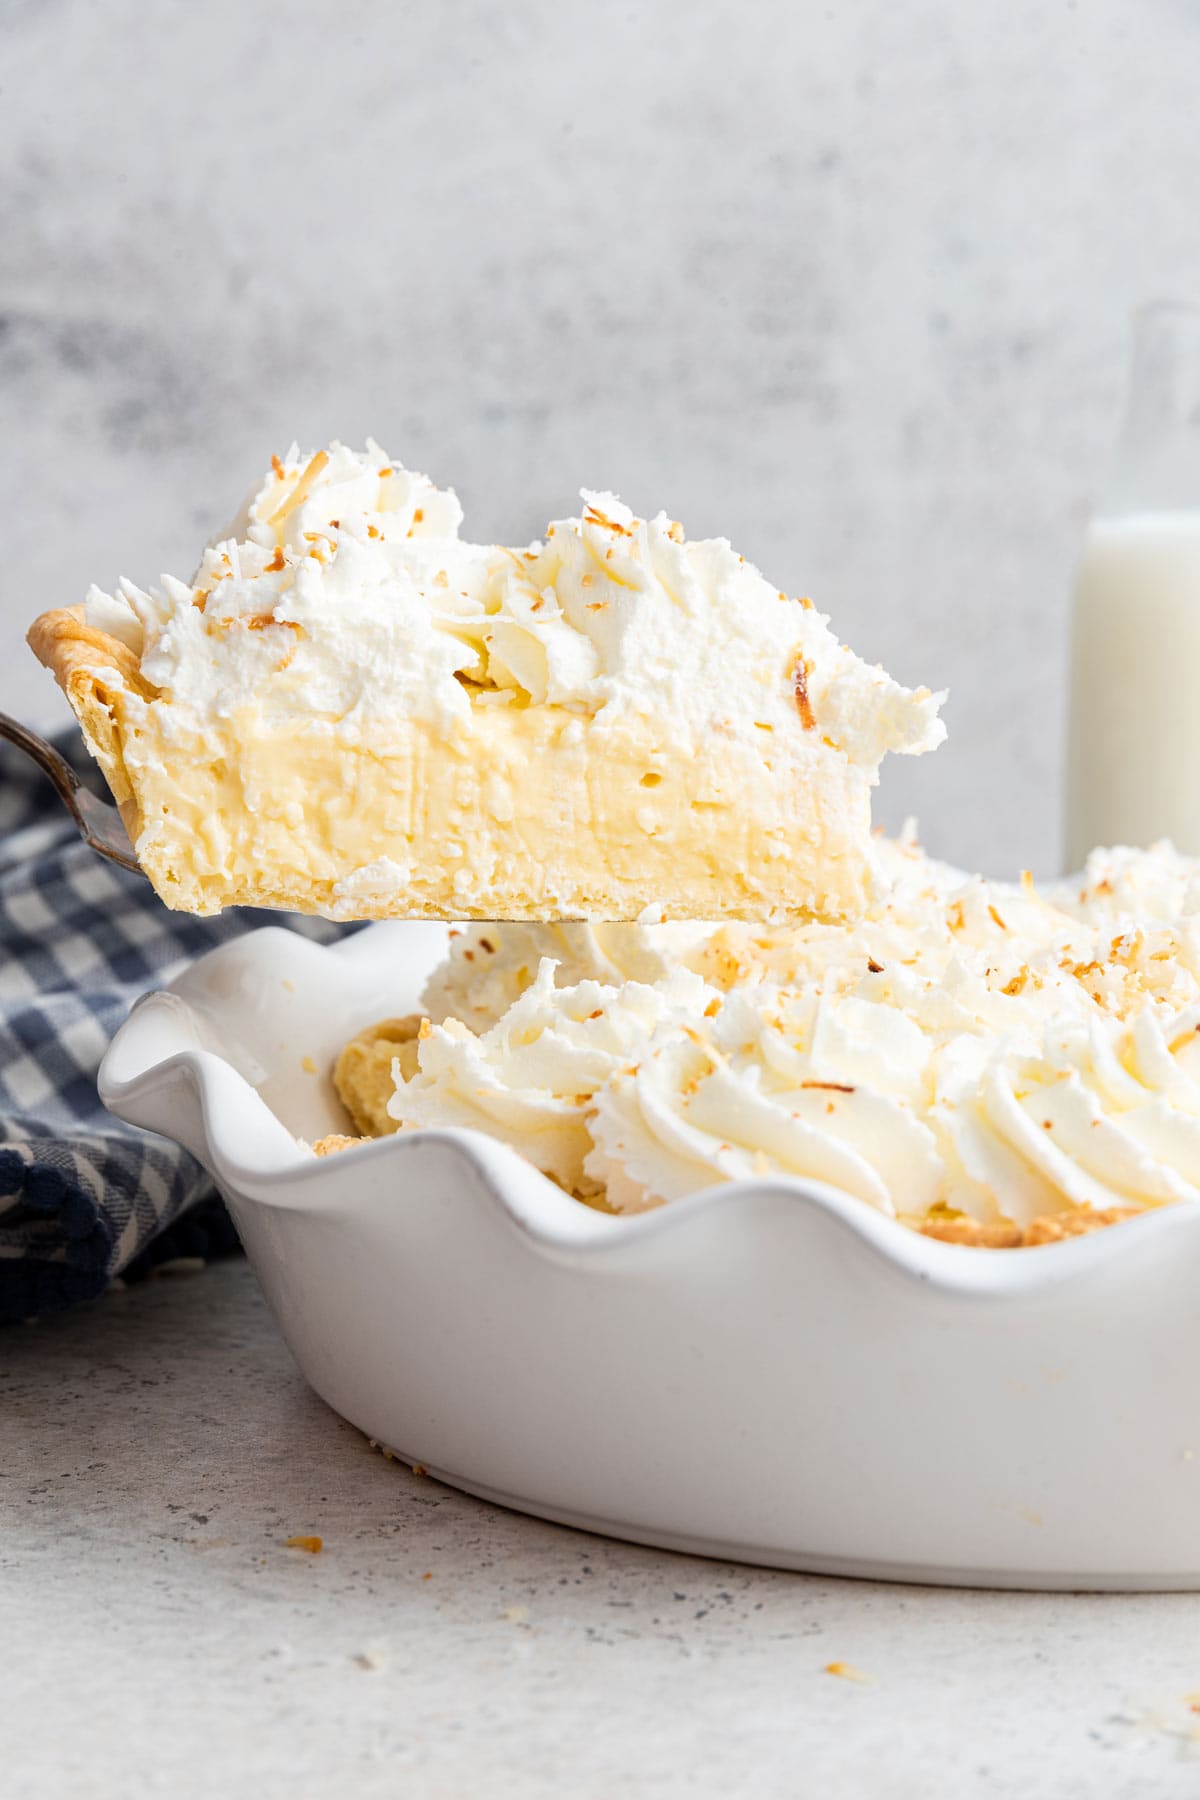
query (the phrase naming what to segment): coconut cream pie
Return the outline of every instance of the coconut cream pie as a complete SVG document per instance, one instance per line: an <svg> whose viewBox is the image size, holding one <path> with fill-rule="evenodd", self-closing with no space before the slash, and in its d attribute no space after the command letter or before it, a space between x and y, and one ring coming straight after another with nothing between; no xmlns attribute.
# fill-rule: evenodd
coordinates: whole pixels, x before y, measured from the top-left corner
<svg viewBox="0 0 1200 1800"><path fill-rule="evenodd" d="M1200 865L1170 850L1096 852L1079 886L988 883L929 860L911 838L879 844L885 889L862 919L850 925L480 926L460 932L425 992L423 1013L366 1034L343 1052L334 1077L358 1129L366 1135L421 1126L468 1126L507 1141L574 1196L617 1213L653 1208L719 1182L780 1174L828 1184L917 1229L955 1242L998 1247L1053 1242L1163 1205L1200 1202Z"/></svg>
<svg viewBox="0 0 1200 1800"><path fill-rule="evenodd" d="M551 524L543 541L518 550L462 542L458 499L369 446L362 455L339 445L277 459L230 528L206 550L194 579L143 590L128 582L37 620L30 643L64 688L125 817L140 863L168 906L207 915L234 903L286 908L349 919L390 916L525 920L634 919L652 905L677 918L855 917L877 885L869 836L870 793L886 751L921 752L940 742L939 695L905 689L840 645L810 601L780 592L723 540L690 541L666 515L640 520L611 495L585 492L580 516Z"/></svg>

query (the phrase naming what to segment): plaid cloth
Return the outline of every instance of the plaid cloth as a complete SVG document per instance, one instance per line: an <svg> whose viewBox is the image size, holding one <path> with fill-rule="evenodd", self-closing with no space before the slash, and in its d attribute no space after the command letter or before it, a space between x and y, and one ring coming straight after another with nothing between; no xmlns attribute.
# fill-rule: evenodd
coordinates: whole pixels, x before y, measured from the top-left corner
<svg viewBox="0 0 1200 1800"><path fill-rule="evenodd" d="M133 1274L168 1256L214 1254L236 1242L231 1226L202 1167L181 1147L116 1121L100 1104L95 1071L108 1042L139 993L168 981L193 957L268 919L263 913L234 910L205 921L166 910L143 877L102 860L82 842L49 783L19 751L0 740L0 1324L70 1307L100 1295L118 1273ZM106 793L102 780L74 735L59 746L97 793ZM287 924L325 941L347 930L320 920L289 918Z"/></svg>

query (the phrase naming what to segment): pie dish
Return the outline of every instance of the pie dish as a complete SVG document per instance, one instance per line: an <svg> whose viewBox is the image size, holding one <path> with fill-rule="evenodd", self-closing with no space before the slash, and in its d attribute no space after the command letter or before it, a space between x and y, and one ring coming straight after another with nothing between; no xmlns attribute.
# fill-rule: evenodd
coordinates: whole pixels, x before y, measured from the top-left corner
<svg viewBox="0 0 1200 1800"><path fill-rule="evenodd" d="M509 1147L466 1129L418 1130L317 1159L297 1140L347 1128L325 1071L348 1039L379 1016L381 995L408 1012L446 944L440 927L390 922L326 949L273 927L222 946L132 1012L101 1066L101 1094L115 1113L194 1149L225 1193L276 1318L308 1380L332 1407L410 1462L463 1489L551 1519L643 1542L772 1565L897 1579L1050 1588L1200 1587L1200 1410L1193 1373L1200 1355L1200 1207L1175 1205L1074 1241L1001 1255L930 1240L827 1186L782 1175L731 1182L635 1217L612 1217L580 1206Z"/></svg>
<svg viewBox="0 0 1200 1800"><path fill-rule="evenodd" d="M370 448L360 455L340 446L276 460L227 533L207 549L194 578L145 591L128 582L36 620L29 641L63 688L120 806L140 863L167 905L203 915L239 903L347 918L633 919L652 905L677 918L854 916L873 892L869 797L885 753L929 750L943 737L936 695L905 689L843 647L808 600L779 592L724 540L690 541L666 515L640 520L611 495L585 493L581 516L550 525L544 541L519 550L463 543L457 498Z"/></svg>

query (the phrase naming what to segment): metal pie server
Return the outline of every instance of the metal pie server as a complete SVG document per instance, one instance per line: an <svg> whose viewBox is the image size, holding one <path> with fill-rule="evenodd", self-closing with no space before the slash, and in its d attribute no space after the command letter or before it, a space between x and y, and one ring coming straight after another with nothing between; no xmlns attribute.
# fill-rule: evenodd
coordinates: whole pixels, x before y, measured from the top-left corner
<svg viewBox="0 0 1200 1800"><path fill-rule="evenodd" d="M117 805L99 798L82 784L75 770L49 741L4 713L0 713L0 738L10 742L29 757L50 780L85 842L100 855L125 868L142 873Z"/></svg>

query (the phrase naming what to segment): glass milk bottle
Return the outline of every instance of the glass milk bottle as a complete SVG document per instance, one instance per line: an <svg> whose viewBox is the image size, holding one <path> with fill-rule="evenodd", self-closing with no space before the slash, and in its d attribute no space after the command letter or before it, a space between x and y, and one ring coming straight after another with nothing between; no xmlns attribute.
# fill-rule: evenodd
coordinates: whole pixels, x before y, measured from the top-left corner
<svg viewBox="0 0 1200 1800"><path fill-rule="evenodd" d="M1086 537L1074 598L1065 856L1067 869L1078 869L1093 845L1120 843L1143 846L1166 836L1183 852L1200 856L1200 308L1166 303L1148 306L1137 315L1125 416L1109 492Z"/></svg>

